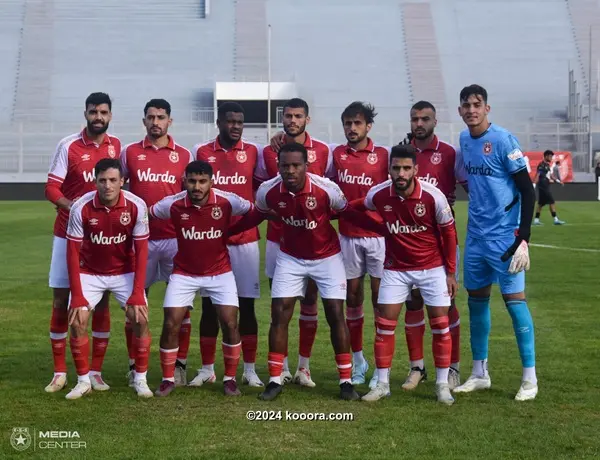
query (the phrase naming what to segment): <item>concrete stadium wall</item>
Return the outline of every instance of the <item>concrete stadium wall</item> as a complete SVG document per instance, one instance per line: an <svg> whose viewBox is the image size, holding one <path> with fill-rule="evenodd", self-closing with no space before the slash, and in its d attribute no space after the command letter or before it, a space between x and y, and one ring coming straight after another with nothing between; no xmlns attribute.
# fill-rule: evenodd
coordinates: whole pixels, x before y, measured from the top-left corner
<svg viewBox="0 0 600 460"><path fill-rule="evenodd" d="M0 183L0 201L36 201L45 200L44 193L45 184L41 183ZM553 187L553 195L557 201L595 201L598 197L598 188L596 183L570 183L562 187ZM463 189L459 187L457 189L457 199L461 201L466 200L466 195Z"/></svg>

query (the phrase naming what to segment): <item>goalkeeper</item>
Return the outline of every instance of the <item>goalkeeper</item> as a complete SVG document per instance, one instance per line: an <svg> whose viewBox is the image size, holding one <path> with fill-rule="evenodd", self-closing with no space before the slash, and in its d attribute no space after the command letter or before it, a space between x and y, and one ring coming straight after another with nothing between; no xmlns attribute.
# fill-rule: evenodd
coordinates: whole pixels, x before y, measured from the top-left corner
<svg viewBox="0 0 600 460"><path fill-rule="evenodd" d="M468 127L460 135L461 160L467 173L469 194L468 224L464 255L464 283L467 290L470 315L471 348L473 356L473 373L464 384L454 389L457 394L491 388L491 381L487 365L489 336L491 325L490 302L491 285L497 281L512 321L523 368L522 382L515 399L521 401L535 399L538 389L535 368L535 355L533 322L525 298L525 272L530 266L528 248L535 198L535 193L518 140L506 130L488 121L489 107L485 88L473 84L461 90L459 113Z"/></svg>

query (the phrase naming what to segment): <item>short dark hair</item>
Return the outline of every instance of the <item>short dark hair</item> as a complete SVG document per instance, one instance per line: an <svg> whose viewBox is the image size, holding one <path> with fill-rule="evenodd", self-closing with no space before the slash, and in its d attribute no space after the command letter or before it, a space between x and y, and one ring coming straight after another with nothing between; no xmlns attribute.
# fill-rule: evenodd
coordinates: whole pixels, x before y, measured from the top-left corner
<svg viewBox="0 0 600 460"><path fill-rule="evenodd" d="M96 106L103 104L107 104L111 112L112 108L112 102L110 97L108 94L101 92L97 92L89 94L85 101L85 107L86 111L89 105Z"/></svg>
<svg viewBox="0 0 600 460"><path fill-rule="evenodd" d="M102 172L108 171L106 170L111 169L118 169L120 176L123 176L122 166L120 160L111 158L103 158L96 163L94 170L96 177Z"/></svg>
<svg viewBox="0 0 600 460"><path fill-rule="evenodd" d="M218 111L217 113L218 119L224 119L227 113L230 112L236 113L240 113L244 114L244 110L242 106L235 102L224 102L218 107Z"/></svg>
<svg viewBox="0 0 600 460"><path fill-rule="evenodd" d="M302 144L298 143L289 143L283 145L280 149L277 155L279 161L282 153L294 152L298 152L302 153L303 159L306 164L308 161L308 153L306 148Z"/></svg>
<svg viewBox="0 0 600 460"><path fill-rule="evenodd" d="M412 160L415 165L416 163L416 150L414 146L410 144L399 144L392 147L390 154L390 165L394 158L408 158Z"/></svg>
<svg viewBox="0 0 600 460"><path fill-rule="evenodd" d="M151 100L147 102L144 108L144 115L147 115L148 108L164 109L166 113L166 114L170 116L171 112L171 106L169 102L164 99L151 99Z"/></svg>
<svg viewBox="0 0 600 460"><path fill-rule="evenodd" d="M554 155L554 152L551 150L547 150L545 151L544 151L543 155L544 157L549 155L552 156Z"/></svg>
<svg viewBox="0 0 600 460"><path fill-rule="evenodd" d="M344 118L352 118L358 115L362 115L364 117L366 124L372 124L377 113L375 111L375 107L369 103L358 101L354 101L346 107L342 113L341 117L342 123L344 120Z"/></svg>
<svg viewBox="0 0 600 460"><path fill-rule="evenodd" d="M308 116L309 114L309 107L306 101L300 98L293 98L287 101L286 101L283 107L283 112L287 108L292 108L294 109L299 108L303 108L305 112L305 115Z"/></svg>
<svg viewBox="0 0 600 460"><path fill-rule="evenodd" d="M476 84L472 84L463 88L460 93L459 98L461 102L467 100L471 96L481 97L481 98L486 104L488 99L488 94L485 88L481 86Z"/></svg>
<svg viewBox="0 0 600 460"><path fill-rule="evenodd" d="M414 110L418 110L431 109L436 114L436 110L434 105L428 101L426 101L422 100L417 102L411 107L411 111Z"/></svg>
<svg viewBox="0 0 600 460"><path fill-rule="evenodd" d="M213 173L213 169L211 165L204 161L196 160L191 162L186 166L185 171L186 176L192 174L196 174L201 175L205 174L212 177Z"/></svg>

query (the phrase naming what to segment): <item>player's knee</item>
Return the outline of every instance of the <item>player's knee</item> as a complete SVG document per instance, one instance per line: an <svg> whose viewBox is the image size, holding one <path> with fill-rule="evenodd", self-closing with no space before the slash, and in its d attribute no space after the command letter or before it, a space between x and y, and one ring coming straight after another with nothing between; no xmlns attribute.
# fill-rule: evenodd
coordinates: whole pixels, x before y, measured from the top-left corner
<svg viewBox="0 0 600 460"><path fill-rule="evenodd" d="M520 301L525 300L526 297L524 292L518 292L520 293L502 294L503 299L505 302L512 301Z"/></svg>
<svg viewBox="0 0 600 460"><path fill-rule="evenodd" d="M237 318L234 316L231 317L223 318L220 321L224 337L230 337L235 334L236 330L238 329L238 325Z"/></svg>
<svg viewBox="0 0 600 460"><path fill-rule="evenodd" d="M87 334L87 318L84 319L79 317L74 319L70 326L71 330L71 335L75 337L81 337Z"/></svg>
<svg viewBox="0 0 600 460"><path fill-rule="evenodd" d="M357 290L357 291L352 292L348 291L347 294L347 306L350 308L355 308L362 305L364 301L364 297L361 292Z"/></svg>

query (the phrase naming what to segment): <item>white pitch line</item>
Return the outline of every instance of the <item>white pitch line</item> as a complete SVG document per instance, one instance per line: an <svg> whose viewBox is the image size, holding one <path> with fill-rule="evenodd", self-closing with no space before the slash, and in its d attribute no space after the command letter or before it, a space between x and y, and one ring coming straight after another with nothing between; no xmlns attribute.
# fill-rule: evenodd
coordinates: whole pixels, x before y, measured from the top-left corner
<svg viewBox="0 0 600 460"><path fill-rule="evenodd" d="M599 249L574 248L570 247L564 247L552 245L538 244L532 243L528 246L536 247L553 249L564 250L579 252L594 253L600 253Z"/></svg>

